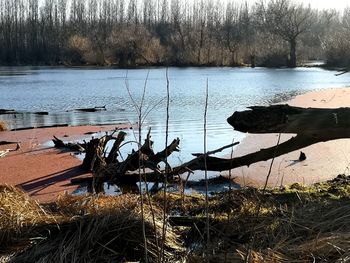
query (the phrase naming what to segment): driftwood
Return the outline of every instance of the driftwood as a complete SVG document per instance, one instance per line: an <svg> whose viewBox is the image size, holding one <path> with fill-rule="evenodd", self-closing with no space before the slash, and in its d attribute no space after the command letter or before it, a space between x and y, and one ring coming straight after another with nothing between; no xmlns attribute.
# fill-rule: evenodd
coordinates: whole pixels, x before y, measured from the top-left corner
<svg viewBox="0 0 350 263"><path fill-rule="evenodd" d="M0 146L5 145L17 144L18 142L4 141L0 141Z"/></svg>
<svg viewBox="0 0 350 263"><path fill-rule="evenodd" d="M131 174L129 173L140 169L144 170L145 169L153 171L156 176L153 177L151 181L156 182L164 180L164 174L159 168L159 163L164 162L168 170L172 169L166 161L166 158L176 151L179 151L179 145L180 141L178 138L174 140L163 150L157 153L154 152L153 147L153 142L150 135L151 129L149 131L143 145L136 151L132 151L125 160L119 160L119 151L125 139L126 135L125 131L120 131L116 137L112 135L106 135L100 138L93 139L84 145L84 147L86 154L82 166L85 170L93 172L93 178L80 178L77 180L72 180L72 184L81 184L82 182L91 183L94 185L95 190L99 191L102 190L101 185L105 182L109 182L121 184L127 184L132 185L139 181L139 173ZM115 140L112 147L108 154L106 152L107 143L112 140ZM56 138L55 139L55 143L59 146L65 147L69 146Z"/></svg>
<svg viewBox="0 0 350 263"><path fill-rule="evenodd" d="M240 112L235 112L232 116L228 118L228 123L233 126L236 130L243 132L256 133L289 133L296 134L296 136L287 141L276 146L265 149L243 156L230 159L226 159L218 158L206 155L207 166L204 165L204 155L198 156L194 159L178 167L173 168L170 174L178 174L186 172L186 169L195 170L223 171L232 169L243 166L247 166L260 161L266 161L270 159L311 145L316 143L345 138L350 138L350 108L326 109L320 109L292 107L287 105L275 105L268 107L250 107L251 110ZM151 178L155 175L151 173L146 176Z"/></svg>
<svg viewBox="0 0 350 263"><path fill-rule="evenodd" d="M8 153L20 150L21 148L20 144L18 143L17 142L16 147L15 149L8 149L0 151L0 158L1 158L5 157Z"/></svg>
<svg viewBox="0 0 350 263"><path fill-rule="evenodd" d="M169 164L166 162L166 158L176 151L179 151L178 147L180 142L178 138L172 141L163 151L154 154L153 145L150 134L151 130L149 131L143 145L137 151L133 151L124 161L120 162L115 158L115 152L119 151L120 142L118 139L121 133L125 137L125 132L120 132L114 144L111 152L105 160L107 161L107 165L97 172L96 175L97 181L104 182L106 179L119 184L134 184L139 181L139 173L131 174L129 173L140 169L145 170L145 169L152 170L155 175L150 181L157 182L164 180L164 173L159 168L159 163L164 162L169 170L170 168ZM109 158L112 154L112 159ZM108 160L112 160L109 163Z"/></svg>
<svg viewBox="0 0 350 263"><path fill-rule="evenodd" d="M85 146L84 144L74 143L64 143L60 138L59 140L56 136L52 136L55 138L52 140L56 148L64 148L72 151L85 152Z"/></svg>
<svg viewBox="0 0 350 263"><path fill-rule="evenodd" d="M36 129L51 128L63 127L67 127L70 125L66 124L59 124L55 125L47 125L43 126L31 127L25 127L21 128L11 129L11 131L15 131L28 130Z"/></svg>
<svg viewBox="0 0 350 263"><path fill-rule="evenodd" d="M40 111L38 112L34 112L31 114L40 115L49 115L49 112Z"/></svg>
<svg viewBox="0 0 350 263"><path fill-rule="evenodd" d="M119 162L117 158L120 145L125 137L124 133L118 136L109 156L105 157L104 150L108 137L98 139L91 143L91 149L86 148L87 152L91 152L91 156L96 156L93 158L89 157L86 162L90 164L98 159L100 165L94 166L97 169L92 169L94 173L94 182L102 183L103 182L110 182L120 184L134 184L139 181L139 173L134 171L141 169L148 169L147 172L142 171L142 177L145 181L152 182L158 182L162 181L166 178L171 180L177 175L185 173L190 173L195 170L223 171L232 169L243 166L247 166L260 161L266 161L270 159L308 146L320 142L345 138L350 138L350 108L328 109L299 108L286 105L276 105L268 107L251 107L249 111L235 112L232 116L228 118L228 123L233 126L236 130L243 132L256 133L289 133L296 134L296 136L287 141L276 146L265 149L243 156L230 159L224 159L210 156L227 148L232 147L239 143L231 144L211 152L194 154L195 158L186 163L176 167L170 167L165 161L172 152L177 151L180 141L179 139L174 140L168 147L159 153L155 154L152 147L153 143L150 139L150 131L144 143L138 151L134 151L123 161ZM161 162L165 162L166 166L166 170L160 170L158 164Z"/></svg>
<svg viewBox="0 0 350 263"><path fill-rule="evenodd" d="M75 109L75 111L86 112L93 112L102 111L106 111L107 109L106 110L106 105L102 106L99 106L91 108L81 108Z"/></svg>
<svg viewBox="0 0 350 263"><path fill-rule="evenodd" d="M0 109L0 115L11 114L16 114L17 112L13 109Z"/></svg>
<svg viewBox="0 0 350 263"><path fill-rule="evenodd" d="M251 110L240 112L235 112L232 116L228 118L228 123L237 130L242 132L257 133L289 133L296 134L296 136L285 142L279 145L258 151L244 156L231 159L224 159L207 156L207 169L213 171L221 171L228 170L243 166L247 166L260 161L266 161L273 158L311 145L320 142L345 138L350 138L350 108L326 109L320 109L292 107L287 105L275 105L268 107L250 107ZM188 163L187 167L192 170L205 170L203 162L195 159ZM181 172L183 167L174 168L177 172Z"/></svg>
<svg viewBox="0 0 350 263"><path fill-rule="evenodd" d="M15 114L22 114L24 113L38 115L49 115L49 112L40 111L36 112L19 112L13 109L0 109L0 115Z"/></svg>

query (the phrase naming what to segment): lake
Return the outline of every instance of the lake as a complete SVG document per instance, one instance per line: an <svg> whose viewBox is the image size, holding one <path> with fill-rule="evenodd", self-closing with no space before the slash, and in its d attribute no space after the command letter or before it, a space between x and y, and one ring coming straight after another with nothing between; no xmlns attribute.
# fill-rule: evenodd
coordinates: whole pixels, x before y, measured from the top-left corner
<svg viewBox="0 0 350 263"><path fill-rule="evenodd" d="M143 126L145 131L152 126L152 137L155 142L155 150L163 150L165 142L166 110L166 68L138 69L93 69L79 68L75 69L59 68L3 67L0 70L0 108L13 109L24 113L13 115L0 115L0 119L7 121L12 129L34 126L34 127L67 123L71 125L129 122L134 125L137 121L137 116L134 105L140 102L145 84L146 88L144 107L144 112L151 110L145 119ZM299 94L314 90L336 87L344 87L350 85L350 74L335 76L336 72L317 68L276 69L256 68L169 68L168 72L170 87L170 110L169 141L178 136L181 140L181 152L170 158L173 164L190 160L192 152L203 152L203 123L205 104L205 91L208 80L209 98L207 124L207 132L208 150L212 150L242 139L245 135L234 131L225 121L234 111L243 110L252 105L265 105L285 101ZM100 106L105 106L107 110L93 113L85 112L77 112L73 109ZM49 115L28 114L28 112L47 111ZM134 132L129 132L128 139L134 140ZM133 96L135 104L130 97L129 92ZM231 150L227 151L221 154L227 154Z"/></svg>

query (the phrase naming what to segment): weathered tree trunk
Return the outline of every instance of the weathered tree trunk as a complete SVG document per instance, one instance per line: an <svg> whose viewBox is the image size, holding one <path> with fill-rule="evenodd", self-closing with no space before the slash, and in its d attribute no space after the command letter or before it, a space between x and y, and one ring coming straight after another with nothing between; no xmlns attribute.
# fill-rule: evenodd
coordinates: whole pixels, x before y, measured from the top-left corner
<svg viewBox="0 0 350 263"><path fill-rule="evenodd" d="M250 110L241 112L236 112L226 121L238 131L253 133L289 133L298 134L299 136L315 138L320 141L324 140L324 141L350 137L350 108L325 109L292 107L288 105L275 105L268 107L250 107Z"/></svg>
<svg viewBox="0 0 350 263"><path fill-rule="evenodd" d="M291 39L289 45L290 43L290 58L288 67L293 68L295 68L297 65L296 47L297 43L296 45L296 41L295 39Z"/></svg>

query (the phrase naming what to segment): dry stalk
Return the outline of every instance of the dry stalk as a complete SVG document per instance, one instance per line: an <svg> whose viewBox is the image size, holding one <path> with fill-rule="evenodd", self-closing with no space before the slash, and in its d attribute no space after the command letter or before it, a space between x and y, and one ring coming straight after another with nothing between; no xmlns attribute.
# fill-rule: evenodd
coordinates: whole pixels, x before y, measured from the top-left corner
<svg viewBox="0 0 350 263"><path fill-rule="evenodd" d="M206 223L205 227L206 231L206 262L209 262L209 258L210 250L209 246L210 240L210 235L209 214L209 206L208 187L209 189L208 181L207 160L207 113L208 109L209 89L209 82L207 78L206 87L205 101L204 120L204 145L204 149L203 149L205 154L204 157L204 163L205 171L204 169L205 175L205 209Z"/></svg>
<svg viewBox="0 0 350 263"><path fill-rule="evenodd" d="M245 262L247 263L251 261L252 253L252 249L254 246L256 238L255 231L256 226L254 226L253 231L253 236L252 240L248 245L247 253L245 258ZM269 169L265 182L262 192L263 197L266 191L269 180L272 170L272 169L275 159L276 154L273 154L275 155L274 156L271 161L269 168ZM261 209L262 207L262 200L259 200L255 218L259 218ZM276 153L279 145L280 144L281 134L280 132L279 134L275 150L275 152Z"/></svg>
<svg viewBox="0 0 350 263"><path fill-rule="evenodd" d="M164 189L163 196L164 200L163 207L163 219L162 234L161 255L161 262L164 262L165 259L164 254L164 246L166 238L167 230L167 180L169 173L169 169L166 165L166 168L164 182ZM168 164L168 158L167 149L168 145L169 129L169 122L170 114L169 116L170 102L170 85L168 72L168 68L166 68L166 88L167 92L166 109L166 125L165 144L165 148L166 154L165 163Z"/></svg>
<svg viewBox="0 0 350 263"><path fill-rule="evenodd" d="M138 118L138 149L140 154L141 154L140 150L142 146L142 134L141 136L142 128L142 109L144 102L147 84L148 79L149 75L149 70L145 81L142 95L140 104L138 104L131 93L130 88L128 84L127 75L126 76L125 82L126 88L133 105L135 108ZM140 189L140 200L142 231L143 238L144 242L144 246L145 262L148 263L148 254L147 243L146 228L145 223L144 202L144 197L142 191L142 189ZM138 170L139 178L139 184L141 188L142 183L141 162L142 162L141 157L141 155L139 157L139 166Z"/></svg>

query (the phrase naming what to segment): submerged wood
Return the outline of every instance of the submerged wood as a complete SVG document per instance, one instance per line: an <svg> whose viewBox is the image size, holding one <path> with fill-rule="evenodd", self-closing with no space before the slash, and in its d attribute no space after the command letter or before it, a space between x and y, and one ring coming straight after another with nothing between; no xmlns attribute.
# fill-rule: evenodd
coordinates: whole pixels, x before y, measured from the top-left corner
<svg viewBox="0 0 350 263"><path fill-rule="evenodd" d="M13 109L0 109L0 115L11 114L16 114L17 112Z"/></svg>
<svg viewBox="0 0 350 263"><path fill-rule="evenodd" d="M31 127L27 127L19 128L11 129L11 131L16 131L29 130L36 129L51 128L63 127L67 127L70 125L66 124L59 124L55 125L47 125L43 126Z"/></svg>
<svg viewBox="0 0 350 263"><path fill-rule="evenodd" d="M31 114L40 115L49 115L49 112L41 111L39 112L34 112Z"/></svg>
<svg viewBox="0 0 350 263"><path fill-rule="evenodd" d="M13 109L0 109L0 115L15 114L26 114L43 115L49 115L49 112L42 111L34 112L19 112Z"/></svg>
<svg viewBox="0 0 350 263"><path fill-rule="evenodd" d="M102 106L98 106L91 108L81 108L75 109L75 111L86 112L93 112L102 111L106 111L107 109L106 110L106 105Z"/></svg>

